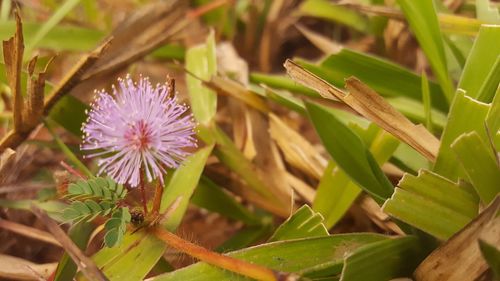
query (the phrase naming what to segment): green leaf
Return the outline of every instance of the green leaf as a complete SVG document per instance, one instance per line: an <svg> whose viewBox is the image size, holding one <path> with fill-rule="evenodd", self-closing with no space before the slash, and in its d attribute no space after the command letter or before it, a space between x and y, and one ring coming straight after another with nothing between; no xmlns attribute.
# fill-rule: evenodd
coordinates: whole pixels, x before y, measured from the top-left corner
<svg viewBox="0 0 500 281"><path fill-rule="evenodd" d="M456 154L452 151L451 146L452 142L458 137L464 133L475 131L481 136L483 140L487 141L488 137L485 128L484 123L489 109L488 105L477 101L469 97L465 96L463 92L458 91L455 97L449 112L448 119L445 129L441 138L441 143L438 155L434 166L433 171L453 181L457 180L460 177L465 178L465 173L459 163Z"/></svg>
<svg viewBox="0 0 500 281"><path fill-rule="evenodd" d="M125 198L127 192L120 183L119 185L110 178L105 178L99 177L97 178L92 178L88 180L79 180L78 182L69 184L68 187L68 197L73 200L77 200L83 198L91 198L100 201L107 201L115 203L119 200Z"/></svg>
<svg viewBox="0 0 500 281"><path fill-rule="evenodd" d="M500 279L500 250L496 247L480 239L479 240L479 246L483 256L488 263L496 279Z"/></svg>
<svg viewBox="0 0 500 281"><path fill-rule="evenodd" d="M227 240L222 244L216 248L216 252L225 252L237 250L244 248L270 235L273 229L272 225L270 220L268 223L261 225L247 227L237 233Z"/></svg>
<svg viewBox="0 0 500 281"><path fill-rule="evenodd" d="M454 87L448 73L447 65L444 46L437 15L434 5L433 0L422 0L418 1L410 0L398 0L397 2L400 6L410 27L418 41L429 62L434 74L439 82L443 91L449 102L453 101Z"/></svg>
<svg viewBox="0 0 500 281"><path fill-rule="evenodd" d="M202 208L215 212L232 219L241 221L249 225L261 224L261 219L251 212L240 203L235 200L235 198L225 191L219 186L203 175L191 199L191 203L192 203Z"/></svg>
<svg viewBox="0 0 500 281"><path fill-rule="evenodd" d="M361 190L354 182L350 180L348 175L341 169L332 162L330 162L319 184L313 204L313 208L325 217L325 224L327 228L333 227L342 217L357 197ZM370 147L370 151L379 165L384 164L394 152L399 145L399 143L395 138L372 123L368 128L364 129L355 126L351 124L351 128L356 128L358 135L361 136L365 144Z"/></svg>
<svg viewBox="0 0 500 281"><path fill-rule="evenodd" d="M112 248L105 247L93 256L95 263L111 281L130 281L143 280L161 257L167 247L163 242L151 235L146 235L145 231L140 231L133 234L125 234L123 238L122 243ZM77 280L84 280L80 273Z"/></svg>
<svg viewBox="0 0 500 281"><path fill-rule="evenodd" d="M189 48L186 53L186 60L185 64L188 71L197 77L194 77L188 73L186 77L186 80L188 91L190 98L192 111L197 121L202 124L208 124L215 115L217 106L217 96L214 91L205 87L200 79L204 80L208 80L217 73L216 62L215 43L214 34L211 32L204 44Z"/></svg>
<svg viewBox="0 0 500 281"><path fill-rule="evenodd" d="M429 171L422 170L417 177L406 173L400 182L393 195L390 199L386 201L382 208L384 212L441 239L446 239L458 231L477 215L478 211L478 201L476 197L461 186L452 182L447 179Z"/></svg>
<svg viewBox="0 0 500 281"><path fill-rule="evenodd" d="M376 201L382 202L392 194L393 188L391 183L383 173L370 152L361 139L355 133L342 123L330 112L321 106L306 102L306 106L311 120L315 127L326 149L341 169L355 182L368 193L374 197Z"/></svg>
<svg viewBox="0 0 500 281"><path fill-rule="evenodd" d="M106 221L105 226L106 233L104 239L105 245L108 247L113 247L121 243L125 234L127 228L127 224L131 222L131 216L129 212L127 207L123 207L118 209L113 213L112 218Z"/></svg>
<svg viewBox="0 0 500 281"><path fill-rule="evenodd" d="M80 223L72 226L68 231L68 235L71 239L81 250L85 250L88 242L92 233L94 229L93 225L90 223ZM54 281L58 281L73 280L74 277L77 271L77 266L65 251L58 264L54 277Z"/></svg>
<svg viewBox="0 0 500 281"><path fill-rule="evenodd" d="M326 19L327 20L344 24L355 29L359 31L365 32L369 32L369 23L368 19L354 11L342 6L336 5L328 1L324 0L306 0L300 5L299 10L300 14L304 16L309 16Z"/></svg>
<svg viewBox="0 0 500 281"><path fill-rule="evenodd" d="M180 202L178 206L169 217L164 226L171 231L174 231L180 223L188 206L191 197L198 183L206 163L208 157L212 151L213 146L206 146L188 157L173 174L168 184L165 188L161 202L160 212L164 212L177 198L181 197Z"/></svg>
<svg viewBox="0 0 500 281"><path fill-rule="evenodd" d="M431 99L429 86L429 82L427 76L424 71L423 73L422 71L422 96L424 108L426 122L425 123L426 128L431 132L433 131L432 126L432 116Z"/></svg>
<svg viewBox="0 0 500 281"><path fill-rule="evenodd" d="M294 272L309 277L324 277L339 274L343 260L344 255L364 245L375 242L388 239L385 236L373 234L345 234L274 242L229 253L226 255L268 267L272 269L287 272ZM154 277L151 281L183 280L188 281L217 280L221 281L230 280L251 280L246 278L202 262L168 273Z"/></svg>
<svg viewBox="0 0 500 281"><path fill-rule="evenodd" d="M384 281L399 277L411 277L414 270L425 257L422 245L417 237L413 236L406 236L398 238L384 240L362 246L346 256L341 276L341 281L363 281L367 280L374 281Z"/></svg>
<svg viewBox="0 0 500 281"><path fill-rule="evenodd" d="M484 204L489 204L500 192L500 170L496 156L491 148L490 144L485 144L476 132L470 132L472 133L463 134L452 143L451 146L456 153L466 173L469 180L476 190Z"/></svg>
<svg viewBox="0 0 500 281"><path fill-rule="evenodd" d="M296 83L291 79L286 76L280 75L274 75L255 72L251 72L249 78L251 83L260 84L264 84L270 87L287 90L296 93L300 93L307 96L314 97L320 97L320 95L315 91Z"/></svg>
<svg viewBox="0 0 500 281"><path fill-rule="evenodd" d="M499 61L500 52L499 48L490 48L499 42L500 42L500 26L490 25L482 25L478 35L475 40L473 47L467 59L458 87L466 92L466 95L483 102L489 102L491 101L500 81L500 65Z"/></svg>
<svg viewBox="0 0 500 281"><path fill-rule="evenodd" d="M314 211L307 205L304 205L300 208L282 224L278 228L273 235L269 238L269 242L286 240L302 238L307 238L321 236L327 236L329 235L328 231L323 223L323 217L321 214Z"/></svg>

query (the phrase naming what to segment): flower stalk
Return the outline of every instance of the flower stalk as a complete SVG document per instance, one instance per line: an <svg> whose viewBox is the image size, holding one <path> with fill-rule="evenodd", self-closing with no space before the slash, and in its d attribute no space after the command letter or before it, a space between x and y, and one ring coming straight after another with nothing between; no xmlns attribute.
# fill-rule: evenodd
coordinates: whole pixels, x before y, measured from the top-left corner
<svg viewBox="0 0 500 281"><path fill-rule="evenodd" d="M171 247L179 251L201 260L209 264L258 280L270 281L291 280L296 280L295 276L290 274L274 271L268 268L237 259L214 252L185 240L172 233L157 226L149 228L149 231L161 240Z"/></svg>

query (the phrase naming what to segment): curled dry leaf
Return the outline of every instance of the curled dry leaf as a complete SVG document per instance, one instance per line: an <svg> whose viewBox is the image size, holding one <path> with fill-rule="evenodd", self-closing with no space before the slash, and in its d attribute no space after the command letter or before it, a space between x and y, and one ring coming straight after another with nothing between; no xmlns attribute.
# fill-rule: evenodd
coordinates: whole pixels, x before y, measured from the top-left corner
<svg viewBox="0 0 500 281"><path fill-rule="evenodd" d="M294 167L300 170L310 176L316 179L320 179L327 164L327 160L313 147L313 145L294 130L289 127L277 116L273 114L269 114L270 122L270 126L269 130L272 138L276 142L283 153L287 162Z"/></svg>
<svg viewBox="0 0 500 281"><path fill-rule="evenodd" d="M497 213L500 209L500 196L497 196L495 200L476 218L431 254L419 265L414 274L417 281L449 281L456 280L465 281L480 280L487 274L488 266L487 262L483 258L479 246L478 240L481 239L498 248L500 247L500 218Z"/></svg>
<svg viewBox="0 0 500 281"><path fill-rule="evenodd" d="M410 145L424 156L431 161L435 161L440 144L439 140L420 124L416 125L395 109L373 90L354 77L350 77L346 81L347 92L332 86L322 79L298 65L291 60L287 60L284 65L288 73L293 79L302 84L317 91L323 98L334 100L341 100L360 114L366 118L372 121L402 141Z"/></svg>
<svg viewBox="0 0 500 281"><path fill-rule="evenodd" d="M170 41L188 24L185 14L187 7L187 1L171 0L166 1L157 1L127 16L126 20L118 25L118 26L105 41L111 41L109 48L88 71L85 71L83 78L84 80L116 71L143 57L148 54L153 50Z"/></svg>

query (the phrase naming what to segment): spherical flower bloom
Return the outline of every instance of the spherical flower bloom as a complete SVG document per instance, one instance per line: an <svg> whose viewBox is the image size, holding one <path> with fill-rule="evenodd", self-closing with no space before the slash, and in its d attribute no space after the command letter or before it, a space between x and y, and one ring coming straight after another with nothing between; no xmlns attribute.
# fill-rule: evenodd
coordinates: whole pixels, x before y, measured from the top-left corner
<svg viewBox="0 0 500 281"><path fill-rule="evenodd" d="M193 135L195 125L192 114L187 114L187 106L178 104L175 95L167 85L157 85L153 87L147 78L141 78L138 83L134 83L128 75L125 79L118 79L119 89L113 88L112 96L104 90L96 91L97 97L91 106L87 121L83 124L84 140L80 149L90 151L89 157L100 157L98 163L100 167L99 174L105 173L117 182L122 184L127 183L134 187L138 186L144 173L149 182L157 178L162 181L167 168L175 168L190 154L184 149L196 147L196 140Z"/></svg>

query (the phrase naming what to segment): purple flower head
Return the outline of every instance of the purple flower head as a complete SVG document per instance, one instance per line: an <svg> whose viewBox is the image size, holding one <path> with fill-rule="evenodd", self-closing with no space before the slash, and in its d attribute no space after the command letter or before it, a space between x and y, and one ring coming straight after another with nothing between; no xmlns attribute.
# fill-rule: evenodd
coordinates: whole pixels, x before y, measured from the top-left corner
<svg viewBox="0 0 500 281"><path fill-rule="evenodd" d="M157 85L153 87L147 78L141 78L138 83L134 83L128 75L125 79L118 79L119 89L113 88L113 95L108 94L105 90L97 91L98 96L91 106L87 121L83 125L84 139L81 149L92 152L87 157L100 156L98 163L100 167L99 174L105 172L117 182L122 184L127 183L134 187L139 186L142 168L149 182L159 177L162 182L166 167L174 168L190 154L184 149L196 147L196 140L193 135L195 125L192 114L186 114L188 107L179 104L167 85Z"/></svg>

